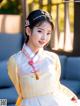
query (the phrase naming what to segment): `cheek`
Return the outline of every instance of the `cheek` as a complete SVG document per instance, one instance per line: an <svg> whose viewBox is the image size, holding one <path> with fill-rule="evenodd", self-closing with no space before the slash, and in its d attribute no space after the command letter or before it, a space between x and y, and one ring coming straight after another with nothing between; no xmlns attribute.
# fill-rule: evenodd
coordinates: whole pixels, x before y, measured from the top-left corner
<svg viewBox="0 0 80 106"><path fill-rule="evenodd" d="M51 36L48 36L47 41L49 42L51 38Z"/></svg>
<svg viewBox="0 0 80 106"><path fill-rule="evenodd" d="M38 41L39 40L38 36L34 35L32 35L32 40L34 43Z"/></svg>
<svg viewBox="0 0 80 106"><path fill-rule="evenodd" d="M33 33L33 37L35 40L40 39L41 36L39 34L35 33L34 35Z"/></svg>
<svg viewBox="0 0 80 106"><path fill-rule="evenodd" d="M39 36L37 35L38 36L34 35L33 38L35 40L39 39Z"/></svg>

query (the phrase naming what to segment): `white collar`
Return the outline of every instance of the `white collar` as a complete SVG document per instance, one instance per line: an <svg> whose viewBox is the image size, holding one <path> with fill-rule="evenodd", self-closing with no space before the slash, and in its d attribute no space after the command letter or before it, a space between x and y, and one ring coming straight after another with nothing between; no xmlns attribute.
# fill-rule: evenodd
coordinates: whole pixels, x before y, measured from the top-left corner
<svg viewBox="0 0 80 106"><path fill-rule="evenodd" d="M34 53L29 46L27 46L24 42L23 48L21 49L25 49L25 53L28 53L30 58L34 58L33 59L34 62L38 61L38 60L40 57L42 53L43 49L44 48L40 48L40 49L37 54Z"/></svg>

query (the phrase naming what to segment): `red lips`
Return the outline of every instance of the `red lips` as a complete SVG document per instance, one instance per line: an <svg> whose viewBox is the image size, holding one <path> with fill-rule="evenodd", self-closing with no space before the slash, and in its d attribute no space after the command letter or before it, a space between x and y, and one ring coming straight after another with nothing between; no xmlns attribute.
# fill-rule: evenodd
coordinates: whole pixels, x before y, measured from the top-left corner
<svg viewBox="0 0 80 106"><path fill-rule="evenodd" d="M43 41L39 41L40 44L45 44L45 42Z"/></svg>

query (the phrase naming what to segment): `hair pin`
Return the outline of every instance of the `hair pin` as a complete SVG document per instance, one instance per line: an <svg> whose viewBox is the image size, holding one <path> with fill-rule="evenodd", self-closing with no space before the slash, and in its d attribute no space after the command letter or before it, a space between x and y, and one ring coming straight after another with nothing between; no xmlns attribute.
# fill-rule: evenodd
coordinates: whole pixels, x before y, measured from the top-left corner
<svg viewBox="0 0 80 106"><path fill-rule="evenodd" d="M29 20L26 20L25 23L25 27L29 26L30 25Z"/></svg>
<svg viewBox="0 0 80 106"><path fill-rule="evenodd" d="M45 17L45 15L41 15L36 17L32 20L35 20L41 17Z"/></svg>

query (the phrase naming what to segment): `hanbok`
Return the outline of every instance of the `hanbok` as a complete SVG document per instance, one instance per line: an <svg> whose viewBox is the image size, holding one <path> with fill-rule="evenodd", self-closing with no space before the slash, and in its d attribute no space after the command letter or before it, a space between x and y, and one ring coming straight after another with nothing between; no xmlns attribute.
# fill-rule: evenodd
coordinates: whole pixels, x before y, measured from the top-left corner
<svg viewBox="0 0 80 106"><path fill-rule="evenodd" d="M21 100L20 104L17 106L80 106L80 103L75 103L72 101L71 100L72 97L76 96L73 92L59 82L60 78L61 71L60 62L58 56L54 53L44 50L41 48L36 54L25 44L24 43L22 50L10 57L8 64L8 73L18 93L19 97Z"/></svg>

